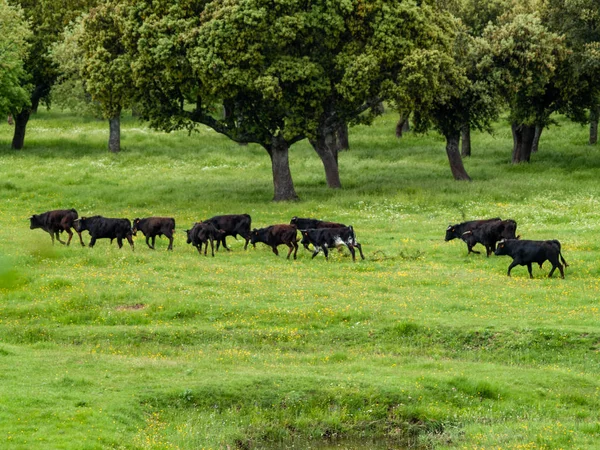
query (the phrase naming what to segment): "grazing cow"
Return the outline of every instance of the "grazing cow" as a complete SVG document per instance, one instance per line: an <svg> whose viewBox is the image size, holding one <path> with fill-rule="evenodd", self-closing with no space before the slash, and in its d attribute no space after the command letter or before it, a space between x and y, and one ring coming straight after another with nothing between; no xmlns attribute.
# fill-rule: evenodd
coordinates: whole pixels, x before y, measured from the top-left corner
<svg viewBox="0 0 600 450"><path fill-rule="evenodd" d="M297 229L295 225L280 224L258 229L253 229L251 233L251 242L254 247L257 242L261 242L271 247L273 252L277 255L279 255L277 248L280 245L286 245L290 248L287 257L288 260L293 250L294 252L294 259L296 259L298 247Z"/></svg>
<svg viewBox="0 0 600 450"><path fill-rule="evenodd" d="M211 223L216 229L224 231L223 232L217 241L217 252L221 243L226 250L231 251L226 245L226 236L234 236L237 240L237 235L242 236L245 240L244 250L246 250L250 239L251 216L247 214L242 214L240 215L227 215L215 216L204 221L206 223Z"/></svg>
<svg viewBox="0 0 600 450"><path fill-rule="evenodd" d="M465 232L461 237L462 240L467 243L468 247L472 248L477 243L484 245L486 249L486 256L488 257L495 251L497 242L503 239L517 239L516 233L517 223L513 220L510 219L506 220L499 220L485 223L474 229Z"/></svg>
<svg viewBox="0 0 600 450"><path fill-rule="evenodd" d="M453 225L449 225L446 231L445 241L449 241L456 238L461 238L465 232L474 230L483 224L495 221L500 221L500 218L493 218L491 219L477 220L465 222ZM479 254L481 252L472 250L475 243L466 242L468 247L468 254L472 253L471 252Z"/></svg>
<svg viewBox="0 0 600 450"><path fill-rule="evenodd" d="M543 263L547 260L551 262L552 268L548 276L551 278L557 267L564 279L564 271L560 261L564 264L564 268L569 266L564 259L561 252L561 243L557 240L536 241L528 240L509 239L500 241L495 252L496 255L507 255L513 257L513 262L509 265L507 275L510 276L511 269L517 265L526 265L531 279L533 278L532 271L532 263L538 263L541 269Z"/></svg>
<svg viewBox="0 0 600 450"><path fill-rule="evenodd" d="M67 210L53 210L40 214L30 216L30 229L40 228L49 233L53 244L55 236L58 241L63 244L69 245L71 241L73 234L71 231L71 227L75 228L79 236L81 245L85 246L80 233L75 227L74 224L78 217L78 212L74 209ZM69 237L66 243L59 238L59 233L64 231L68 232Z"/></svg>
<svg viewBox="0 0 600 450"><path fill-rule="evenodd" d="M132 231L134 236L136 236L137 230L142 231L146 239L146 243L150 249L155 249L155 237L165 235L169 240L169 245L167 249L173 251L173 234L175 230L175 222L174 218L164 217L150 217L141 219L136 217L133 221L133 227ZM152 245L150 245L149 239L152 239Z"/></svg>
<svg viewBox="0 0 600 450"><path fill-rule="evenodd" d="M211 223L203 222L196 222L191 230L186 230L187 236L187 243L195 246L200 254L202 254L202 246L205 245L204 255L206 256L207 252L208 244L210 242L212 256L214 257L214 246L213 241L215 240L219 241L224 233L222 230L217 230Z"/></svg>
<svg viewBox="0 0 600 450"><path fill-rule="evenodd" d="M328 228L342 228L346 226L346 225L339 223L324 221L316 219L308 218L299 218L295 215L290 222L291 225L295 225L299 230L313 229ZM309 250L308 243L303 243L304 249Z"/></svg>
<svg viewBox="0 0 600 450"><path fill-rule="evenodd" d="M340 228L328 228L301 230L302 236L302 244L306 244L310 243L314 246L313 259L322 249L327 259L328 257L328 248L337 247L342 245L346 245L350 251L354 262L355 260L355 252L354 248L358 248L362 259L364 260L361 244L357 242L355 234L352 226Z"/></svg>
<svg viewBox="0 0 600 450"><path fill-rule="evenodd" d="M83 217L75 222L75 229L80 233L87 229L91 237L89 245L92 249L95 244L97 239L104 238L108 238L112 240L116 238L120 249L123 245L122 239L127 239L133 251L134 245L132 237L132 229L130 219L112 218L107 218L100 216L94 216L90 217Z"/></svg>

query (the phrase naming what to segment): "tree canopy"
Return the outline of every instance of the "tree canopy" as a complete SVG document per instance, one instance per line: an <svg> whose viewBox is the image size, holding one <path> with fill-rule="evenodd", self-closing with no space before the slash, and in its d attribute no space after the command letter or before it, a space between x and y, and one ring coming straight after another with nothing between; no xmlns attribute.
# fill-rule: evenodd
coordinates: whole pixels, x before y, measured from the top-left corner
<svg viewBox="0 0 600 450"><path fill-rule="evenodd" d="M24 62L29 48L28 41L31 36L31 32L20 7L11 5L5 0L0 0L0 114L5 116L29 104L29 96L26 73L24 69Z"/></svg>

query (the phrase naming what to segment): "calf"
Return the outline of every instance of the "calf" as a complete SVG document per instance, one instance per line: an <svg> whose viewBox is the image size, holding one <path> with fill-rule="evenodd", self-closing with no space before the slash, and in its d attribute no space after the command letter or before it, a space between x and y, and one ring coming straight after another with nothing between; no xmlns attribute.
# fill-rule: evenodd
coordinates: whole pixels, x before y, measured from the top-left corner
<svg viewBox="0 0 600 450"><path fill-rule="evenodd" d="M195 246L200 254L202 254L202 246L205 245L204 255L206 256L207 252L208 244L210 242L212 256L214 257L214 247L213 240L219 240L224 232L215 228L211 223L203 222L196 222L191 230L186 230L187 236L187 243Z"/></svg>
<svg viewBox="0 0 600 450"><path fill-rule="evenodd" d="M510 276L511 269L517 265L526 265L531 279L533 278L532 271L532 263L538 263L541 269L543 263L547 260L551 262L552 268L548 276L551 278L557 267L564 279L564 271L560 261L564 264L564 268L569 266L564 259L561 252L561 243L557 240L536 241L528 240L509 239L500 241L495 252L496 255L507 255L513 257L513 262L509 265L507 275Z"/></svg>
<svg viewBox="0 0 600 450"><path fill-rule="evenodd" d="M517 239L516 232L517 223L513 220L510 219L506 220L498 220L485 223L474 229L467 231L462 234L461 239L471 248L477 243L484 245L486 249L486 256L489 257L496 249L496 243L503 239Z"/></svg>
<svg viewBox="0 0 600 450"><path fill-rule="evenodd" d="M133 227L132 232L134 237L139 229L145 235L146 243L150 249L155 249L155 237L165 235L169 240L169 245L167 249L173 251L173 234L175 230L175 222L174 218L164 217L150 217L141 219L136 217L133 221ZM150 245L149 239L152 239L152 245Z"/></svg>
<svg viewBox="0 0 600 450"><path fill-rule="evenodd" d="M78 212L74 209L67 210L53 210L40 214L30 216L30 229L40 228L49 233L53 244L55 236L58 241L63 244L69 245L73 236L71 231L71 227L75 228L79 236L81 245L85 246L80 233L74 226L74 222L78 219ZM66 243L60 239L59 234L64 231L68 232L69 237Z"/></svg>
<svg viewBox="0 0 600 450"><path fill-rule="evenodd" d="M119 248L122 248L124 237L128 241L133 251L134 245L132 237L132 229L130 219L112 218L107 218L100 216L94 216L89 218L83 217L74 222L76 231L80 233L87 229L91 237L89 245L92 249L95 244L97 239L104 238L108 238L112 240L116 238Z"/></svg>
<svg viewBox="0 0 600 450"><path fill-rule="evenodd" d="M251 242L254 247L257 242L261 242L271 247L273 252L277 255L279 255L277 248L280 245L286 245L290 248L287 257L288 260L293 250L294 252L294 259L296 259L298 247L297 229L294 225L281 224L259 229L253 229L251 233Z"/></svg>
<svg viewBox="0 0 600 450"><path fill-rule="evenodd" d="M469 221L453 225L449 225L446 230L445 241L449 241L456 238L461 238L465 232L471 231L486 223L496 221L500 221L500 218L491 218L493 219L488 219ZM468 254L472 253L471 252L479 254L479 251L474 251L473 247L475 243L465 241L468 247Z"/></svg>
<svg viewBox="0 0 600 450"><path fill-rule="evenodd" d="M290 222L291 225L295 225L299 230L311 229L330 228L342 228L346 226L346 225L339 223L324 221L316 219L308 218L299 218L295 215ZM308 243L303 243L304 249L309 250Z"/></svg>
<svg viewBox="0 0 600 450"><path fill-rule="evenodd" d="M328 257L328 248L337 247L341 245L346 245L350 251L354 262L355 260L355 252L354 248L358 248L362 259L364 260L361 244L357 242L355 234L352 226L340 228L327 228L302 230L302 244L311 244L314 246L313 259L322 249L327 259Z"/></svg>
<svg viewBox="0 0 600 450"><path fill-rule="evenodd" d="M237 240L237 235L242 236L245 240L244 250L246 250L250 239L251 216L247 214L243 214L239 215L227 215L215 216L204 221L206 223L210 223L218 230L222 230L223 232L217 241L217 251L221 242L223 246L228 252L231 249L226 246L226 236L234 236Z"/></svg>

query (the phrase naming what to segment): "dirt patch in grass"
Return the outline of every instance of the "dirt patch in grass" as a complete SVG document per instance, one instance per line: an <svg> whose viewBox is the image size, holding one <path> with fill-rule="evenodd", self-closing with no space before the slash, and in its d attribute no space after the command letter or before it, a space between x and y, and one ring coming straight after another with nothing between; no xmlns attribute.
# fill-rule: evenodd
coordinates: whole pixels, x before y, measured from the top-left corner
<svg viewBox="0 0 600 450"><path fill-rule="evenodd" d="M128 305L120 305L116 307L116 310L120 311L135 310L140 310L146 308L147 305L140 303L136 303L138 304Z"/></svg>

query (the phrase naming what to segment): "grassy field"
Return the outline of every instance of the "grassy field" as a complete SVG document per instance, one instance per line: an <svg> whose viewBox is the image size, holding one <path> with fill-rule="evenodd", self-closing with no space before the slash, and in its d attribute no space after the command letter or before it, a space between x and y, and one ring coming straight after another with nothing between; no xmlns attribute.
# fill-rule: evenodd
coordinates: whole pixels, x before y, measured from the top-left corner
<svg viewBox="0 0 600 450"><path fill-rule="evenodd" d="M123 151L115 156L106 151L107 124L71 115L42 111L30 121L24 151L9 150L12 127L0 126L0 449L282 449L286 448L595 449L600 441L600 239L600 148L587 146L587 129L566 122L546 131L531 164L512 167L510 127L500 122L494 136L474 134L473 155L465 164L473 183L452 181L442 140L438 135L394 137L395 115L386 113L374 126L351 128L351 150L340 155L342 191L327 190L320 160L305 142L292 147L289 160L300 202L273 204L270 162L266 151L256 146L241 147L205 128L192 135L155 133L131 118L123 121ZM256 227L288 222L292 216L317 217L353 225L367 258L353 263L347 250L325 259L300 249L297 262L277 257L263 244L244 252L243 241L230 240L232 252L205 258L185 243L185 230L200 218L229 213L249 213ZM48 210L73 207L83 216L99 214L109 217L175 216L177 226L174 252L166 252L167 239L158 239L156 252L147 248L140 233L134 252L100 239L95 248L53 246L43 230L29 230L28 216ZM442 240L448 224L493 215L515 219L523 239L560 239L567 262L566 279L545 277L551 267L535 268L533 281L522 266L505 276L511 258L467 254L464 242Z"/></svg>

